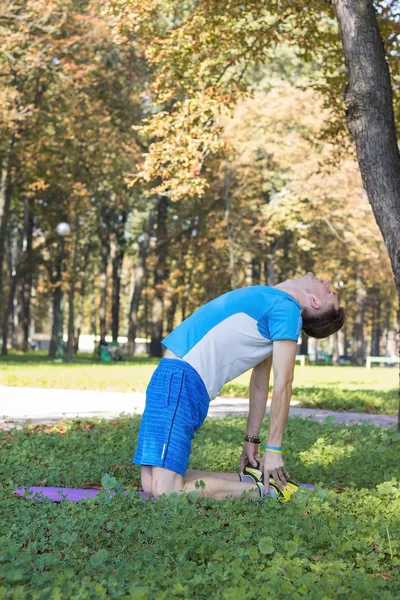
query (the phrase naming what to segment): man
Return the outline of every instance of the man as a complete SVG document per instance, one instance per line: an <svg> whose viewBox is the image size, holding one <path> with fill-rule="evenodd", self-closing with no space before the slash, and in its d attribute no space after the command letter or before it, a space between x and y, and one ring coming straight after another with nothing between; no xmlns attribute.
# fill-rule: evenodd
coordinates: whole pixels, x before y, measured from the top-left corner
<svg viewBox="0 0 400 600"><path fill-rule="evenodd" d="M274 287L254 286L229 292L201 307L175 329L163 342L165 353L147 388L146 405L141 424L134 462L140 464L143 491L156 497L174 492L199 490L196 481L203 480L206 487L200 491L201 495L218 499L228 497L239 499L245 491L253 495L270 494L270 476L280 490L287 486L288 476L283 459L281 446L289 410L297 344L301 328L312 337L323 338L338 331L344 323L344 311L326 279L320 280L310 272L298 279L287 280ZM258 460L259 435L266 407L271 367L274 375L274 386L271 404L269 432L260 466L264 478L256 481L258 490L253 481L233 473L211 473L187 470L194 433L205 420L210 400L216 397L225 383L232 380L253 367L250 383L250 401L244 447L241 456L241 470L249 463L255 467Z"/></svg>

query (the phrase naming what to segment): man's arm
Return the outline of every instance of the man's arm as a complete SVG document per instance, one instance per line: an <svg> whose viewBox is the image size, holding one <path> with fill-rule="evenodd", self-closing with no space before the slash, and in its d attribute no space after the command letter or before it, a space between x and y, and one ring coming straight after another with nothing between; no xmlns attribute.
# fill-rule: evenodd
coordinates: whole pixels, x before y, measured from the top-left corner
<svg viewBox="0 0 400 600"><path fill-rule="evenodd" d="M273 360L274 386L271 404L269 434L266 442L268 446L281 447L284 430L286 426L289 411L295 362L297 342L289 340L278 340L273 343ZM265 488L269 490L269 476L271 475L280 488L287 484L286 480L288 476L281 453L265 450L263 455L262 468L264 475Z"/></svg>
<svg viewBox="0 0 400 600"><path fill-rule="evenodd" d="M268 397L269 382L272 363L272 356L270 356L254 367L251 376L249 390L249 411L246 429L246 435L259 436L261 427L265 413L266 405ZM245 441L241 457L241 472L249 461L254 467L258 458L258 454L259 444L250 443Z"/></svg>

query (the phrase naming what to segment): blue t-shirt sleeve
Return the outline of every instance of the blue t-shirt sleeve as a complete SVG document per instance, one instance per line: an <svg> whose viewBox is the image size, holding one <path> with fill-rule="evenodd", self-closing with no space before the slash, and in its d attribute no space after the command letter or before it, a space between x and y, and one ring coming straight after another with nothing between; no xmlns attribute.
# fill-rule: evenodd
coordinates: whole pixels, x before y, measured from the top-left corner
<svg viewBox="0 0 400 600"><path fill-rule="evenodd" d="M288 299L278 299L268 314L264 315L259 326L260 332L272 341L281 340L292 340L297 342L302 328L302 322L301 311L298 304Z"/></svg>

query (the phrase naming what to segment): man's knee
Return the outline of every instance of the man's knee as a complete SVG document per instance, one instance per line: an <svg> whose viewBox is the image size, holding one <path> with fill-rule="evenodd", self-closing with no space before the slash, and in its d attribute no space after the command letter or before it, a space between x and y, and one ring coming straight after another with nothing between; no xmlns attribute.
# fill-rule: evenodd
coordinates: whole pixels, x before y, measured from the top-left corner
<svg viewBox="0 0 400 600"><path fill-rule="evenodd" d="M153 467L152 478L152 495L156 498L164 494L168 495L173 493L177 493L182 491L184 485L184 481L182 476L167 469Z"/></svg>
<svg viewBox="0 0 400 600"><path fill-rule="evenodd" d="M142 466L141 471L141 478L142 488L144 492L148 495L152 495L152 467L150 466Z"/></svg>

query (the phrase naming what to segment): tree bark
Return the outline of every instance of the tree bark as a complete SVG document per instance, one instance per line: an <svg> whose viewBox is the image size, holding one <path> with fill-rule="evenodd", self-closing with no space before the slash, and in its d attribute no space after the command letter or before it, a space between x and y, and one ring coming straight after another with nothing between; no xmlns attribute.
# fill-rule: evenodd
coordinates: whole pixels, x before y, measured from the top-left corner
<svg viewBox="0 0 400 600"><path fill-rule="evenodd" d="M381 314L381 298L379 297L379 293L375 290L373 307L372 322L371 347L371 356L380 356L380 350L382 333Z"/></svg>
<svg viewBox="0 0 400 600"><path fill-rule="evenodd" d="M308 343L309 339L307 335L306 335L304 331L301 331L301 335L300 354L303 355L308 355L308 351L309 351L308 347Z"/></svg>
<svg viewBox="0 0 400 600"><path fill-rule="evenodd" d="M231 289L235 289L237 286L237 280L235 258L234 242L232 230L231 215L231 193L232 171L227 169L225 174L224 189L225 213L226 229L226 233L228 246L229 262L230 284Z"/></svg>
<svg viewBox="0 0 400 600"><path fill-rule="evenodd" d="M11 159L14 143L14 139L12 136L9 141L5 156L2 161L0 175L0 293L0 310L2 306L3 286L3 267L5 255L6 240L8 221L10 212L12 185L10 172L11 170Z"/></svg>
<svg viewBox="0 0 400 600"><path fill-rule="evenodd" d="M348 127L355 141L357 156L363 183L390 257L398 294L400 299L400 158L397 140L392 100L392 89L390 75L375 11L372 0L333 0L332 4L338 21L348 75L348 85L345 92L345 102Z"/></svg>
<svg viewBox="0 0 400 600"><path fill-rule="evenodd" d="M353 326L353 332L354 346L353 357L357 365L362 366L365 361L365 336L364 332L365 318L366 291L361 280L358 276L357 280L356 297L356 313Z"/></svg>
<svg viewBox="0 0 400 600"><path fill-rule="evenodd" d="M151 209L143 232L140 236L138 242L139 249L137 262L134 270L133 283L133 291L130 305L128 339L128 353L133 356L135 352L135 341L137 333L137 315L144 285L145 269L150 243L150 238L154 228L155 218L155 212L159 203Z"/></svg>
<svg viewBox="0 0 400 600"><path fill-rule="evenodd" d="M80 232L79 217L77 214L75 221L74 242L72 262L72 270L68 295L68 334L66 354L66 361L70 362L73 356L75 344L75 340L74 336L75 330L75 315L74 306L78 263L79 251L79 236Z"/></svg>
<svg viewBox="0 0 400 600"><path fill-rule="evenodd" d="M112 341L118 341L119 329L120 301L121 277L121 273L124 256L124 249L118 246L115 246L114 253L112 260L112 295L111 318Z"/></svg>
<svg viewBox="0 0 400 600"><path fill-rule="evenodd" d="M259 258L253 258L252 263L252 284L255 285L259 285L261 280L261 266Z"/></svg>
<svg viewBox="0 0 400 600"><path fill-rule="evenodd" d="M57 351L62 324L61 322L62 316L61 312L62 294L62 273L63 253L60 251L57 262L56 271L51 281L53 288L53 315L52 330L48 358L55 359L57 355Z"/></svg>
<svg viewBox="0 0 400 600"><path fill-rule="evenodd" d="M77 353L79 349L79 341L82 330L82 327L84 319L84 303L86 292L86 288L88 279L86 274L88 269L90 250L90 245L86 244L83 256L83 267L79 277L80 281L79 305L78 309L75 342L74 352Z"/></svg>
<svg viewBox="0 0 400 600"><path fill-rule="evenodd" d="M164 292L163 287L166 276L167 236L167 222L168 200L167 196L162 196L158 206L157 217L157 234L156 261L154 277L154 295L152 307L152 324L151 331L150 354L153 357L162 357L163 322L163 296Z"/></svg>
<svg viewBox="0 0 400 600"><path fill-rule="evenodd" d="M8 354L7 346L9 331L10 317L14 312L14 306L16 290L19 277L22 258L23 245L24 243L26 229L25 220L19 233L17 245L13 252L11 234L10 235L9 247L10 253L10 283L9 288L8 301L3 314L2 341L2 348L1 353L3 356Z"/></svg>
<svg viewBox="0 0 400 600"><path fill-rule="evenodd" d="M105 339L107 332L106 304L107 300L107 273L110 249L108 232L103 232L101 243L100 279L100 301L99 314L100 336L102 340Z"/></svg>
<svg viewBox="0 0 400 600"><path fill-rule="evenodd" d="M31 310L31 297L33 281L34 260L33 257L33 231L34 227L33 204L33 200L27 200L25 207L26 244L21 268L19 302L20 308L18 318L19 330L17 344L18 349L26 353L29 348L29 341Z"/></svg>

